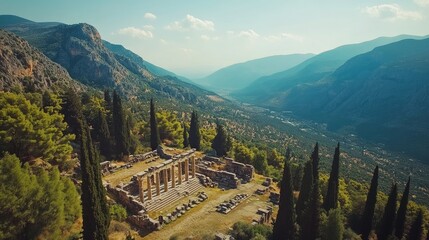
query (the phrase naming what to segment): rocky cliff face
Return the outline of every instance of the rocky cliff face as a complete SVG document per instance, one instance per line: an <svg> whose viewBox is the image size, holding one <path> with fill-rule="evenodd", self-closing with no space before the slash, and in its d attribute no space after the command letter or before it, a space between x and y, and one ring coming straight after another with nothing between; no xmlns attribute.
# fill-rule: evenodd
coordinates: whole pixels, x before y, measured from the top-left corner
<svg viewBox="0 0 429 240"><path fill-rule="evenodd" d="M33 47L25 40L11 33L1 30L0 31L0 90L9 90L13 88L22 88L30 90L57 89L74 88L72 89L81 88L80 84L71 79L67 71L59 65L53 62L39 51Z"/></svg>

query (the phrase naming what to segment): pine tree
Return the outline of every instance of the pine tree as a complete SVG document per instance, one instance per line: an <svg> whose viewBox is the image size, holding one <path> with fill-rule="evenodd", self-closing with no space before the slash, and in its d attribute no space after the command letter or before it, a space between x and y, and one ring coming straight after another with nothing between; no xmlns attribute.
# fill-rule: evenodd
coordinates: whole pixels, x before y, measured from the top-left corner
<svg viewBox="0 0 429 240"><path fill-rule="evenodd" d="M311 155L311 158L313 166L312 165L313 171L313 181L315 181L319 179L319 172L318 174L319 166L319 160L320 162L319 153L319 146L317 141L313 151Z"/></svg>
<svg viewBox="0 0 429 240"><path fill-rule="evenodd" d="M82 201L83 231L83 240L102 239L108 239L108 230L110 222L110 217L106 201L105 190L102 184L101 174L99 164L98 155L94 148L90 134L89 127L83 122L81 129L82 132L80 142L80 159L82 175L82 193L81 197Z"/></svg>
<svg viewBox="0 0 429 240"><path fill-rule="evenodd" d="M122 105L120 96L114 90L113 95L113 119L114 135L116 151L115 151L117 156L122 158L125 155L129 155L129 139L127 139L127 130L126 121Z"/></svg>
<svg viewBox="0 0 429 240"><path fill-rule="evenodd" d="M189 145L189 141L188 137L189 138L187 129L186 124L183 124L183 144L184 148L187 148Z"/></svg>
<svg viewBox="0 0 429 240"><path fill-rule="evenodd" d="M223 127L220 123L217 123L216 133L217 131L217 133L215 137L212 142L211 147L215 150L218 157L226 156L225 155L230 150L226 148L228 147L227 144L228 138L226 132Z"/></svg>
<svg viewBox="0 0 429 240"><path fill-rule="evenodd" d="M329 210L327 224L326 228L325 239L334 240L341 240L343 239L344 227L343 216L340 208L335 208L337 209L333 209Z"/></svg>
<svg viewBox="0 0 429 240"><path fill-rule="evenodd" d="M199 123L198 116L197 112L193 111L191 116L191 120L189 134L189 143L191 147L191 148L195 148L196 150L200 150L201 135L200 134Z"/></svg>
<svg viewBox="0 0 429 240"><path fill-rule="evenodd" d="M404 229L406 217L407 208L409 199L410 181L410 176L409 178L404 191L401 200L397 215L395 226L395 236L399 239L401 239L404 233Z"/></svg>
<svg viewBox="0 0 429 240"><path fill-rule="evenodd" d="M421 209L420 209L415 219L412 224L408 234L408 240L421 240L423 235L423 226L422 228L423 220L423 213Z"/></svg>
<svg viewBox="0 0 429 240"><path fill-rule="evenodd" d="M82 111L82 105L80 100L78 96L73 90L69 89L65 94L63 97L62 102L62 108L61 112L64 116L64 120L67 122L69 129L70 132L76 135L76 138L78 138L80 134L81 128L80 129L81 122L83 118Z"/></svg>
<svg viewBox="0 0 429 240"><path fill-rule="evenodd" d="M106 119L105 115L100 111L99 110L97 119L97 123L95 127L96 135L100 143L100 153L104 156L109 159L110 158L111 148L111 138L109 128Z"/></svg>
<svg viewBox="0 0 429 240"><path fill-rule="evenodd" d="M379 228L377 232L377 236L379 240L385 240L393 233L395 218L396 213L397 193L397 184L395 183L392 187L386 204L384 209L384 213L382 219L381 219Z"/></svg>
<svg viewBox="0 0 429 240"><path fill-rule="evenodd" d="M157 122L155 109L153 99L151 99L150 104L150 128L151 138L150 136L151 142L151 149L153 150L157 149L157 148L161 142L159 132L158 126Z"/></svg>
<svg viewBox="0 0 429 240"><path fill-rule="evenodd" d="M330 175L328 182L328 188L326 196L324 200L324 208L328 213L330 209L334 209L337 208L338 204L339 179L339 165L340 147L339 142L336 148L335 147L335 152L332 164Z"/></svg>
<svg viewBox="0 0 429 240"><path fill-rule="evenodd" d="M318 180L314 181L311 193L310 198L304 211L301 221L302 222L301 227L301 240L314 240L320 237L320 201L319 182Z"/></svg>
<svg viewBox="0 0 429 240"><path fill-rule="evenodd" d="M364 240L368 239L368 237L371 231L372 227L375 206L377 198L378 178L379 172L378 167L377 165L374 171L367 197L363 214L361 221L361 229L362 239Z"/></svg>
<svg viewBox="0 0 429 240"><path fill-rule="evenodd" d="M296 232L295 225L295 215L293 198L292 179L290 166L289 159L285 159L283 177L281 182L280 197L279 208L277 218L273 230L273 240L289 240L294 238Z"/></svg>
<svg viewBox="0 0 429 240"><path fill-rule="evenodd" d="M311 161L307 161L304 168L304 173L300 189L300 193L297 201L296 206L297 222L301 225L302 213L306 206L307 201L309 200L312 189L313 183L313 173L312 166L313 166Z"/></svg>

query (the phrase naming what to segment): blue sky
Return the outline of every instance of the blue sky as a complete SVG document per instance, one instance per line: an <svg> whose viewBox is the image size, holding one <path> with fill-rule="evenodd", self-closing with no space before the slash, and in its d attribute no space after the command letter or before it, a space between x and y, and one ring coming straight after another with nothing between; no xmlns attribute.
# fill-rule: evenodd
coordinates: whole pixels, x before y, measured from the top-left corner
<svg viewBox="0 0 429 240"><path fill-rule="evenodd" d="M143 57L146 60L175 72L191 78L201 77L224 66L257 58L273 55L299 53L319 53L345 44L361 42L383 36L393 36L401 34L429 35L429 0L387 1L369 0L326 0L322 1L294 0L196 0L192 1L164 0L139 1L125 0L76 0L72 1L58 0L40 0L36 1L24 0L0 0L0 14L14 14L37 22L54 21L70 24L85 22L95 26L105 40L122 45Z"/></svg>

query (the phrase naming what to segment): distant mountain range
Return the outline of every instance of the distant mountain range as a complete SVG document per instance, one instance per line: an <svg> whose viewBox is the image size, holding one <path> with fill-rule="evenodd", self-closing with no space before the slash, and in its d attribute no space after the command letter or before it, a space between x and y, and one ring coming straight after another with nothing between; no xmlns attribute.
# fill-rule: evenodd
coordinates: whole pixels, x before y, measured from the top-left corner
<svg viewBox="0 0 429 240"><path fill-rule="evenodd" d="M210 108L210 104L216 104L210 98L214 93L207 91L178 79L176 75L145 61L135 54L119 45L114 45L102 40L100 35L94 27L88 24L78 24L68 25L60 23L37 23L18 17L4 14L0 19L0 27L21 36L50 59L65 68L72 78L82 83L99 89L114 88L131 98L149 99L156 96L160 101L177 102ZM160 76L156 74L166 74L169 76Z"/></svg>
<svg viewBox="0 0 429 240"><path fill-rule="evenodd" d="M277 55L248 61L231 65L218 70L208 76L201 79L193 80L197 83L211 90L221 92L231 92L235 90L241 89L247 86L260 77L273 74L290 68L314 56L314 54L293 54L289 55Z"/></svg>

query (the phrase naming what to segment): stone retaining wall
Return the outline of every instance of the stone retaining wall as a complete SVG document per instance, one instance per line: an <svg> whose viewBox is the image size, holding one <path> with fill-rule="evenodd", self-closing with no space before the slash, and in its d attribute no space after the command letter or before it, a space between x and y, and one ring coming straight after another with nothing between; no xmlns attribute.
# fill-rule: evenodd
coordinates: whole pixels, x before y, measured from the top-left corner
<svg viewBox="0 0 429 240"><path fill-rule="evenodd" d="M241 163L233 160L234 159L229 158L225 158L226 163L225 170L236 174L237 177L242 179L244 183L250 182L253 178L254 172L254 168L252 165L246 164Z"/></svg>
<svg viewBox="0 0 429 240"><path fill-rule="evenodd" d="M197 166L196 169L197 172L202 174L208 177L219 184L219 186L229 188L237 188L239 184L240 186L240 181L237 177L236 174L230 172L224 171L219 171L203 166Z"/></svg>

